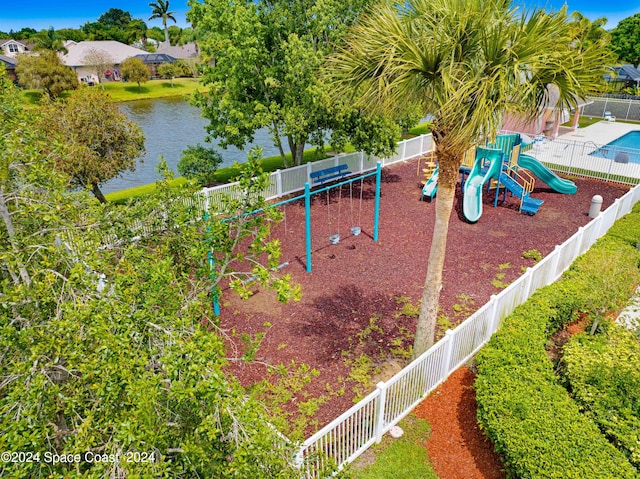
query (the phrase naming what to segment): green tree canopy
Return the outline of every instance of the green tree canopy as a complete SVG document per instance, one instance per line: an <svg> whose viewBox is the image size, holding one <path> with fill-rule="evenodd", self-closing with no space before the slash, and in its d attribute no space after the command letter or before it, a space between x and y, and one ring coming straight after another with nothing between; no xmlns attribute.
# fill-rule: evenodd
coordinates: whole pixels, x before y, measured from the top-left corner
<svg viewBox="0 0 640 479"><path fill-rule="evenodd" d="M398 114L404 111L406 105L421 105L422 111L433 115L433 135L440 173L435 222L414 347L415 358L433 343L446 247L448 224L451 215L459 170L464 153L470 148L494 137L508 111L535 118L547 104L553 84L559 95L557 107L575 107L577 100L602 89L603 75L610 58L600 43L589 44L577 42L575 31L569 28L566 8L554 14L536 10L519 15L508 0L411 0L401 5L393 2L384 3L355 26L348 38L346 48L336 54L326 66L326 73L334 82L333 94L368 109Z"/></svg>
<svg viewBox="0 0 640 479"><path fill-rule="evenodd" d="M69 192L65 175L56 167L74 148L42 128L32 120L42 112L20 110L14 88L0 71L0 156L0 366L4 376L0 402L0 444L7 450L39 454L39 461L4 462L0 467L4 477L61 477L70 478L138 477L293 478L302 475L290 464L294 445L286 442L269 423L268 411L228 373L229 360L221 332L211 312L209 292L213 282L207 254L214 247L220 278L236 272L224 259L236 259L227 245L252 244L253 252L243 251L244 257L258 260L266 250L274 254L278 250L267 241L269 220L245 215L241 225L214 219L208 229L203 216L194 216L188 203L162 183L157 195L124 208L100 205L84 192ZM228 206L250 207L261 204L257 193L265 184L254 160L243 184L247 193L241 204L230 200ZM135 219L155 228L156 235L131 241ZM233 241L233 231L254 234ZM54 463L53 456L63 455L70 460ZM163 212L168 223L150 222L162 217ZM259 277L269 276L266 264ZM236 210L226 210L225 216L233 216Z"/></svg>
<svg viewBox="0 0 640 479"><path fill-rule="evenodd" d="M136 82L138 86L138 89L141 89L141 83L148 81L151 75L149 70L140 58L131 57L124 60L120 65L120 75L127 81Z"/></svg>
<svg viewBox="0 0 640 479"><path fill-rule="evenodd" d="M16 73L21 84L29 88L42 90L49 98L54 98L64 91L77 88L79 83L76 73L70 68L64 65L56 52L49 50L41 50L37 55L25 54L19 55L19 60L16 69Z"/></svg>
<svg viewBox="0 0 640 479"><path fill-rule="evenodd" d="M611 32L611 41L614 51L618 56L620 62L631 64L635 66L640 65L640 12L620 21L617 25Z"/></svg>
<svg viewBox="0 0 640 479"><path fill-rule="evenodd" d="M157 72L161 77L170 79L172 88L174 86L173 79L181 75L183 71L182 67L178 64L174 62L165 62L158 66Z"/></svg>
<svg viewBox="0 0 640 479"><path fill-rule="evenodd" d="M376 153L388 152L394 148L399 131L392 123L368 117L344 101L330 101L327 85L320 79L318 73L326 55L339 43L348 26L354 22L367 3L363 0L329 1L307 0L293 3L284 0L231 2L227 0L214 0L204 3L192 1L188 17L192 24L206 63L202 79L203 83L210 86L208 93L195 95L195 103L203 109L203 114L210 122L208 132L224 147L231 145L241 148L252 139L256 129L268 127L275 145L279 148L285 165L289 163L284 153L283 141L288 144L294 165L301 162L305 144L324 146L328 130L332 132L335 146L341 147L346 138L355 139L357 148Z"/></svg>
<svg viewBox="0 0 640 479"><path fill-rule="evenodd" d="M85 87L76 91L64 102L59 102L50 106L48 114L44 118L45 124L42 128L59 134L73 150L73 154L64 157L57 166L67 174L73 187L90 189L101 202L106 202L99 185L104 182L117 176L126 170L135 170L136 159L144 153L144 136L139 126L127 118L109 98L107 94L94 88Z"/></svg>

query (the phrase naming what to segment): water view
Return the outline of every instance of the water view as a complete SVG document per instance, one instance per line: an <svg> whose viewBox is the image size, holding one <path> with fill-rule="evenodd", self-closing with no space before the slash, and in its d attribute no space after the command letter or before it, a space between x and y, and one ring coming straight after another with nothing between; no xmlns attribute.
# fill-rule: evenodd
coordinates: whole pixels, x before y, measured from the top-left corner
<svg viewBox="0 0 640 479"><path fill-rule="evenodd" d="M200 144L210 146L205 140L206 135L205 127L209 122L200 116L200 110L190 105L187 100L180 98L132 101L120 104L120 110L132 120L140 125L145 135L145 145L147 152L143 158L138 159L135 171L127 171L121 176L103 184L102 191L106 193L154 182L161 177L157 173L158 159L162 156L177 176L177 164L184 149L190 145ZM222 166L226 166L245 161L250 147L258 145L263 147L265 157L279 154L277 148L273 145L267 130L263 129L256 132L254 143L242 150L232 147L219 150L224 160ZM285 146L286 152L290 150Z"/></svg>

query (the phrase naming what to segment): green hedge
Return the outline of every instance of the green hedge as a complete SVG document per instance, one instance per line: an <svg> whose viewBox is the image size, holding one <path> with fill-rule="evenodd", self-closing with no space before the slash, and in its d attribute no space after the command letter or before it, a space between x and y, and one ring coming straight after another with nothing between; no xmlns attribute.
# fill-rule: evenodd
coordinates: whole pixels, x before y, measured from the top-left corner
<svg viewBox="0 0 640 479"><path fill-rule="evenodd" d="M566 375L570 385L572 396L585 412L627 457L636 468L640 468L640 342L634 332L611 323L604 323L606 327L604 333L593 335L586 333L574 336L564 348L563 362L566 366Z"/></svg>
<svg viewBox="0 0 640 479"><path fill-rule="evenodd" d="M621 220L584 255L578 258L559 282L541 289L504 321L503 325L477 357L478 375L475 383L479 422L503 457L510 476L529 479L546 478L569 479L596 478L639 478L638 472L623 454L610 443L594 422L584 415L554 374L554 366L545 349L552 333L577 317L581 311L595 316L623 306L640 280L640 253L636 248L640 233L640 211L635 207L634 212Z"/></svg>

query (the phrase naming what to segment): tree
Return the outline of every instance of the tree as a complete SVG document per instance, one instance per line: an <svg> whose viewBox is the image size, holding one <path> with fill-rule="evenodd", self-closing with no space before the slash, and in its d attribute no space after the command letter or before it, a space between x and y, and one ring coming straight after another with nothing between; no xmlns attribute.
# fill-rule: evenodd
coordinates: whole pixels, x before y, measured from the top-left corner
<svg viewBox="0 0 640 479"><path fill-rule="evenodd" d="M141 88L141 83L148 81L150 78L150 74L149 70L141 59L133 57L129 57L120 64L120 73L123 79L137 83L139 91Z"/></svg>
<svg viewBox="0 0 640 479"><path fill-rule="evenodd" d="M51 27L47 30L42 30L31 38L35 43L35 50L50 50L66 54L67 50L64 44L64 39L60 37L53 27Z"/></svg>
<svg viewBox="0 0 640 479"><path fill-rule="evenodd" d="M169 10L169 0L158 0L149 4L150 7L152 7L152 14L148 20L161 19L163 24L166 44L169 45L170 43L169 38L169 34L167 25L167 21L172 20L175 24L177 21L173 15L177 12Z"/></svg>
<svg viewBox="0 0 640 479"><path fill-rule="evenodd" d="M194 179L202 186L207 186L215 180L215 173L218 167L223 161L222 157L219 152L212 148L208 148L199 144L195 146L188 146L182 153L180 160L177 165L178 173L190 179Z"/></svg>
<svg viewBox="0 0 640 479"><path fill-rule="evenodd" d="M78 88L79 82L77 76L72 69L64 65L56 53L50 50L43 50L35 54L25 54L19 55L19 60L16 69L16 73L21 84L33 89L41 89L49 98L54 98L64 91Z"/></svg>
<svg viewBox="0 0 640 479"><path fill-rule="evenodd" d="M256 129L267 127L285 165L289 164L283 145L286 140L291 152L291 164L301 164L306 143L321 147L326 143L327 132L331 132L333 145L339 146L347 137L356 139L357 147L371 153L380 154L393 150L400 130L387 122L369 118L343 101L331 101L328 88L319 77L318 73L326 55L333 50L350 24L354 22L366 4L367 0L350 0L341 2L308 0L293 3L284 0L231 2L227 0L214 0L203 3L192 2L188 17L193 26L203 58L203 84L210 85L209 92L195 95L194 100L210 123L208 131L223 148L231 145L241 148L253 139Z"/></svg>
<svg viewBox="0 0 640 479"><path fill-rule="evenodd" d="M171 81L172 88L174 85L173 81L175 77L182 75L182 69L178 64L170 62L165 62L158 66L157 70L159 75L164 78L169 78Z"/></svg>
<svg viewBox="0 0 640 479"><path fill-rule="evenodd" d="M574 46L579 50L590 46L595 43L599 43L606 47L610 43L611 37L610 33L603 28L607 24L607 20L604 16L591 21L579 12L576 11L571 14L570 28L574 30L571 34L575 37L578 43Z"/></svg>
<svg viewBox="0 0 640 479"><path fill-rule="evenodd" d="M127 43L132 44L138 42L142 45L142 49L147 50L147 32L148 28L146 24L143 20L139 19L134 19L128 24L126 28L127 38Z"/></svg>
<svg viewBox="0 0 640 479"><path fill-rule="evenodd" d="M114 61L110 54L103 50L95 49L89 49L83 59L84 65L90 68L92 72L96 75L103 90L104 90L104 85L103 81L105 77L105 71L114 68Z"/></svg>
<svg viewBox="0 0 640 479"><path fill-rule="evenodd" d="M611 41L613 49L621 62L636 65L640 65L640 12L620 21L617 25L611 32Z"/></svg>
<svg viewBox="0 0 640 479"><path fill-rule="evenodd" d="M65 186L67 179L55 165L72 150L31 120L42 112L19 109L17 92L0 72L0 125L4 133L0 138L0 328L0 366L4 375L0 404L1 443L7 449L32 453L34 460L1 465L6 477L55 477L96 479L106 477L214 477L224 479L236 477L270 477L293 478L302 475L290 463L294 445L286 443L273 427L265 408L228 373L228 359L224 340L210 308L208 292L212 285L207 253L212 247L203 240L204 218L158 232L158 236L129 241L133 219L150 220L139 212L162 205L169 218L185 220L192 212L186 202L165 184L159 186L157 195L125 208L98 205L84 192L71 192ZM247 206L253 202L265 176L254 170L256 175L245 180ZM219 264L232 272L223 261L227 250L220 237L217 246ZM264 218L242 231L262 231L269 223ZM118 244L100 241L128 231ZM260 242L245 236L258 253ZM68 460L55 462L49 458L62 456ZM266 240L261 245L274 251ZM242 221L255 221L248 214Z"/></svg>
<svg viewBox="0 0 640 479"><path fill-rule="evenodd" d="M144 136L139 126L127 118L109 98L107 94L92 88L84 87L73 93L66 102L61 102L51 105L45 118L45 122L50 131L57 133L73 148L73 154L66 157L57 166L67 174L73 187L90 189L101 203L107 202L98 185L114 177L126 170L133 170L136 165L135 160L144 153Z"/></svg>
<svg viewBox="0 0 640 479"><path fill-rule="evenodd" d="M106 26L112 28L123 30L128 26L133 19L130 12L117 8L110 8L107 12L103 13L98 19L97 22Z"/></svg>
<svg viewBox="0 0 640 479"><path fill-rule="evenodd" d="M534 118L546 103L552 83L559 92L558 108L576 106L577 99L601 89L602 75L610 59L600 44L584 45L579 50L567 22L566 8L554 14L536 10L520 15L504 0L411 0L401 5L384 4L354 27L348 39L346 48L335 55L327 65L326 74L334 80L334 93L354 101L362 107L380 111L402 112L405 105L420 104L424 113L433 114L433 135L440 173L435 223L414 346L414 357L418 356L433 343L449 223L462 157L468 149L494 137L505 112L516 112Z"/></svg>

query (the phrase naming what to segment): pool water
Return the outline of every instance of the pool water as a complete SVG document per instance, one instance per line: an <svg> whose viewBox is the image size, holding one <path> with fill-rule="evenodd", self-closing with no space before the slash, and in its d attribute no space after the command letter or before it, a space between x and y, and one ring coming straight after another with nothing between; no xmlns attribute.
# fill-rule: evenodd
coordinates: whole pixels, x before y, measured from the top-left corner
<svg viewBox="0 0 640 479"><path fill-rule="evenodd" d="M601 147L589 154L591 156L596 156L611 159L617 162L624 163L633 163L640 164L640 130L629 132L605 145Z"/></svg>

